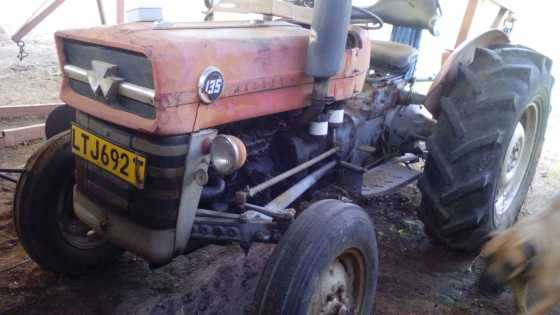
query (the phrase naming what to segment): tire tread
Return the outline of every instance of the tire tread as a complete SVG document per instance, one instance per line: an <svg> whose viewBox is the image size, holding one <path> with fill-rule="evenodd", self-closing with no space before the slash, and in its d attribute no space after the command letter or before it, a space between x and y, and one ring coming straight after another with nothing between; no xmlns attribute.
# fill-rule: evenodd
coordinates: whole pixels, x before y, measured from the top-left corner
<svg viewBox="0 0 560 315"><path fill-rule="evenodd" d="M494 202L490 201L497 176L497 164L506 143L512 121L533 93L545 93L547 97L554 80L550 74L551 60L526 46L500 45L492 47L476 49L474 61L468 65L460 65L456 80L450 84L450 90L441 100L441 114L438 120L438 126L427 142L429 154L422 178L417 182L422 194L422 201L419 210L419 218L423 221L430 236L455 250L468 251L477 250L488 233L495 229L489 215L493 210ZM550 105L547 99L543 104L544 126L550 110ZM539 150L543 139L539 138L540 143ZM529 175L534 174L534 169Z"/></svg>

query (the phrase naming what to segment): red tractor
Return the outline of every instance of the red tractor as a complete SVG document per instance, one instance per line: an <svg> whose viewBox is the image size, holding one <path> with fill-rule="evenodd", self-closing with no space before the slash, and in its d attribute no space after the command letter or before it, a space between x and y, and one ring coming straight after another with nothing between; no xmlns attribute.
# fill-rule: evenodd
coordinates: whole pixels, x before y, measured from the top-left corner
<svg viewBox="0 0 560 315"><path fill-rule="evenodd" d="M47 270L74 275L97 271L128 251L144 258L155 268L206 244L238 244L247 250L255 242L278 244L264 271L257 290L254 307L255 314L369 314L373 309L378 272L378 255L373 221L360 206L335 199L320 200L320 191L339 189L356 200L386 194L419 178L423 199L418 213L430 237L456 250L477 250L489 233L514 224L533 178L543 143L550 106L552 60L529 48L511 44L505 34L495 29L461 46L448 59L426 96L412 92L417 50L409 45L368 39L368 30L381 27L384 21L398 27L432 30L439 15L437 0L398 1L382 0L369 8L353 7L350 0L321 0L292 3L273 0L227 0L210 4L209 21L196 23L144 22L57 32L55 41L64 78L60 98L69 105L52 113L47 122L48 141L30 158L18 185L14 208L15 225L22 244L32 259ZM211 20L213 12L232 9L266 14L264 20L232 22ZM422 172L410 167L425 160Z"/></svg>

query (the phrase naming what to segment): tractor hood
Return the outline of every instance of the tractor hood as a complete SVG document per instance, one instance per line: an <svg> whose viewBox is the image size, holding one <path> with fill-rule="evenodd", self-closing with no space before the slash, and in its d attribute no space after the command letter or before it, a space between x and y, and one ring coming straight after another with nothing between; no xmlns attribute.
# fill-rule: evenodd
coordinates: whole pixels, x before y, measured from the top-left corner
<svg viewBox="0 0 560 315"><path fill-rule="evenodd" d="M160 23L135 23L116 26L56 32L56 41L62 70L65 75L61 93L62 100L79 110L116 124L146 132L161 134L173 134L186 133L230 122L294 109L308 105L312 87L313 79L304 75L309 30L301 26L285 22L246 21L242 22ZM347 48L344 65L339 74L331 80L330 94L337 99L347 99L362 88L369 63L369 43L366 32L358 29L356 33L360 47ZM199 83L203 74L209 68L218 69L223 76L224 85L219 97L210 104L205 104L199 95Z"/></svg>

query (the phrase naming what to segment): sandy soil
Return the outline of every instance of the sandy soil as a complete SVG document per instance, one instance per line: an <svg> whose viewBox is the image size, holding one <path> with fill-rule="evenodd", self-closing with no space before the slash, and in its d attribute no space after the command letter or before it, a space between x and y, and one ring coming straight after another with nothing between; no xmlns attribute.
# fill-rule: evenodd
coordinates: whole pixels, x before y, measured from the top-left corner
<svg viewBox="0 0 560 315"><path fill-rule="evenodd" d="M145 262L130 255L123 256L117 264L102 274L75 279L62 277L45 272L29 259L19 245L11 220L12 195L15 188L13 184L0 181L0 314L245 314L249 308L260 273L273 247L262 245L253 246L247 255L236 246L210 246L179 258L161 269L150 270ZM415 213L421 196L415 186L408 186L391 195L369 201L363 205L374 220L377 229L381 261L379 284L376 303L376 314L512 314L509 292L496 299L488 299L478 295L474 286L476 274L467 272L467 268L474 257L450 252L429 242ZM56 101L59 75L49 38L32 38L29 42L31 56L21 64L14 58L18 51L0 35L0 104L17 104ZM560 188L560 155L554 145L560 138L554 127L554 132L550 132L524 212L525 214L538 211L550 196ZM0 167L21 165L38 144L31 144L0 152ZM551 125L558 121L557 110L551 118ZM0 120L0 127L6 127L10 122Z"/></svg>

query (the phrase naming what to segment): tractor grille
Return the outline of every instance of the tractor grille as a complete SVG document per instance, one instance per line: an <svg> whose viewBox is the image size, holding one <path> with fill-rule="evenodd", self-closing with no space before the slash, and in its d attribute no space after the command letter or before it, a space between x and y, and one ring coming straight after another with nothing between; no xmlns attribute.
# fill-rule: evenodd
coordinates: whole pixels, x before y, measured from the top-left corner
<svg viewBox="0 0 560 315"><path fill-rule="evenodd" d="M92 62L94 60L114 65L118 67L117 75L128 83L140 87L153 90L154 86L152 68L151 64L147 58L141 54L120 49L112 48L67 39L63 42L66 64L77 68L85 72L92 69ZM103 103L114 108L133 113L144 118L154 119L156 114L155 107L151 104L139 101L119 94L112 99L108 100L101 95L95 94L87 81L87 78L78 79L75 77L70 76L70 86L77 93L83 96L94 99L99 102Z"/></svg>
<svg viewBox="0 0 560 315"><path fill-rule="evenodd" d="M107 123L82 113L78 111L76 120L79 126L96 134L122 147L139 153L146 157L147 165L145 185L142 190L135 187L92 164L76 157L76 179L78 190L99 204L141 225L152 229L163 230L175 227L181 194L186 157L190 138L186 135L160 137L145 135Z"/></svg>

